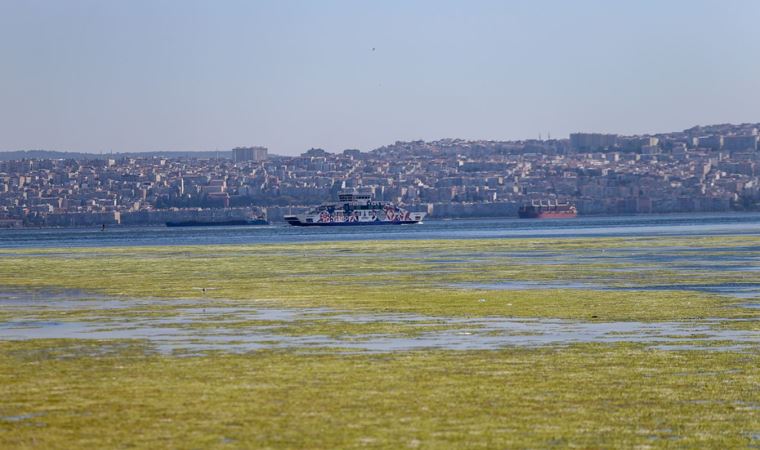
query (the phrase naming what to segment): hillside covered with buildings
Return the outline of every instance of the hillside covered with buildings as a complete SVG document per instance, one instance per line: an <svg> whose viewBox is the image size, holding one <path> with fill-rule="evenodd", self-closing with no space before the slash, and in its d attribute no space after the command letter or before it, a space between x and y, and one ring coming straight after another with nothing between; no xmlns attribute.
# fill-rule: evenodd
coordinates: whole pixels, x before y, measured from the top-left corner
<svg viewBox="0 0 760 450"><path fill-rule="evenodd" d="M574 201L581 215L760 210L760 157L758 153L758 124L698 126L679 132L637 136L575 132L566 139L510 141L471 141L456 139L398 142L367 152L350 149L335 153L313 148L296 157L272 156L264 147L247 147L210 155L82 155L57 154L55 158L29 157L0 161L0 226L70 226L162 224L168 220L219 217L240 217L264 210L273 222L289 211L334 199L340 190L355 188L371 190L377 199L395 202L412 209L428 211L432 217L515 217L518 206L530 200Z"/></svg>

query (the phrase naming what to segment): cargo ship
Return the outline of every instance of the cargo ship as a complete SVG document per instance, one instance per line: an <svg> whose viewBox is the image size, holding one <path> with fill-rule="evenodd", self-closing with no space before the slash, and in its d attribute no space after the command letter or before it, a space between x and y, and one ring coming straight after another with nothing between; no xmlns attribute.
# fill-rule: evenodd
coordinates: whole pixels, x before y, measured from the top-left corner
<svg viewBox="0 0 760 450"><path fill-rule="evenodd" d="M372 194L353 192L340 192L338 203L325 203L303 214L287 215L283 219L292 226L349 226L372 225L393 225L414 224L422 222L426 214L421 212L410 212L389 202L373 201Z"/></svg>
<svg viewBox="0 0 760 450"><path fill-rule="evenodd" d="M166 227L193 227L216 226L252 226L269 225L268 221L262 218L252 218L248 219L234 219L212 220L199 220L177 221L170 221L166 222Z"/></svg>
<svg viewBox="0 0 760 450"><path fill-rule="evenodd" d="M537 201L533 200L530 204L526 204L520 207L518 211L518 216L521 218L537 218L541 219L562 218L573 218L577 216L577 210L575 206L568 202L562 203L549 201Z"/></svg>

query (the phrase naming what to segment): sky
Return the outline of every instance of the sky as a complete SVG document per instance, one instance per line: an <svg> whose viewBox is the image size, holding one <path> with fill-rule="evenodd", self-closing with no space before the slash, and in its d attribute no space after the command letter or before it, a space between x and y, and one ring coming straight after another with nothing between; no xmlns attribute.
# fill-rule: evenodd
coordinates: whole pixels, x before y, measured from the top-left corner
<svg viewBox="0 0 760 450"><path fill-rule="evenodd" d="M237 146L264 145L275 154L295 155L315 146L335 153L347 148L369 150L400 140L454 138L504 140L566 136L575 131L633 134L681 130L698 124L760 122L760 2L753 0L637 0L364 1L360 0L269 1L119 0L0 0L0 151L36 149L100 152L175 150L226 150Z"/></svg>

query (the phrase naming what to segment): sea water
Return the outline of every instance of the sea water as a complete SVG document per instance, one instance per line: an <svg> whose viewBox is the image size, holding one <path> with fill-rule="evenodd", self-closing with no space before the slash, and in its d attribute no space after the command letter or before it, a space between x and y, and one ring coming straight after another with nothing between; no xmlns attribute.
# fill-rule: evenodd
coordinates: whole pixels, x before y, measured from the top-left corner
<svg viewBox="0 0 760 450"><path fill-rule="evenodd" d="M430 239L528 238L547 237L592 237L615 236L619 237L760 234L760 213L721 213L717 214L689 214L579 217L568 219L528 219L506 218L501 219L427 220L423 224L393 226L331 227L293 227L283 223L263 226L199 227L176 228L158 227L112 227L72 228L12 229L0 230L0 248L132 246L248 244L265 243L292 243L322 241Z"/></svg>

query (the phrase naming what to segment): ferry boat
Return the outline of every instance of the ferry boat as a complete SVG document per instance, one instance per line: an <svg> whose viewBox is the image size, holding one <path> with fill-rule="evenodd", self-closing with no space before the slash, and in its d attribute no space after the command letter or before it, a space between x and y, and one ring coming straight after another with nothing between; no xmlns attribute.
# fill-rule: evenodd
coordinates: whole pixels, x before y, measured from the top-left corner
<svg viewBox="0 0 760 450"><path fill-rule="evenodd" d="M421 223L426 214L421 212L410 212L389 202L374 201L371 194L365 193L360 193L355 192L343 192L339 194L339 201L335 203L325 203L303 214L285 215L284 220L294 226L348 226L371 225L396 225Z"/></svg>
<svg viewBox="0 0 760 450"><path fill-rule="evenodd" d="M538 218L542 219L547 218L573 218L577 216L577 209L573 204L568 202L560 203L556 201L552 203L550 199L545 202L533 200L530 204L526 204L521 206L518 211L518 216L521 218Z"/></svg>

